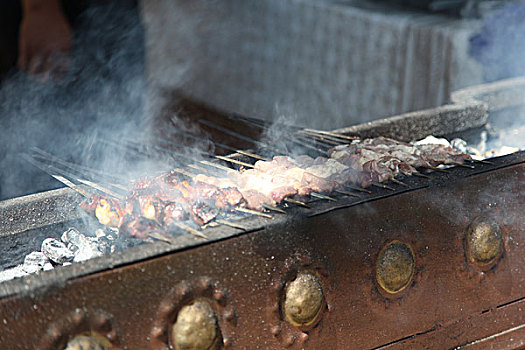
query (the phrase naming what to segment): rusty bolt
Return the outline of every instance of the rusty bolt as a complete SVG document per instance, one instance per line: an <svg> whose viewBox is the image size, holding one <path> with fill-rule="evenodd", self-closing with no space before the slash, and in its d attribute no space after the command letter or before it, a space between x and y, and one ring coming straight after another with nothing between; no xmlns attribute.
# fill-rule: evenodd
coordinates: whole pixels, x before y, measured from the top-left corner
<svg viewBox="0 0 525 350"><path fill-rule="evenodd" d="M110 348L111 344L105 339L100 336L90 335L77 335L68 342L64 350L82 350L86 349L95 350L106 350Z"/></svg>
<svg viewBox="0 0 525 350"><path fill-rule="evenodd" d="M285 293L283 305L284 314L287 321L296 326L308 326L315 322L324 302L324 296L322 286L320 281L315 275L308 273L299 273L295 280L287 283L285 287Z"/></svg>
<svg viewBox="0 0 525 350"><path fill-rule="evenodd" d="M217 318L214 310L208 302L204 300L198 300L193 303L182 307L177 316L176 321L172 329L172 342L176 349L181 350L205 350L212 349L217 342L218 338L218 327Z"/></svg>
<svg viewBox="0 0 525 350"><path fill-rule="evenodd" d="M493 220L489 218L476 218L469 227L467 233L466 242L469 261L482 265L489 265L498 259L503 252L503 241L500 226Z"/></svg>
<svg viewBox="0 0 525 350"><path fill-rule="evenodd" d="M393 241L388 244L380 251L376 264L376 279L378 283L383 289L389 293L398 293L408 286L414 274L415 268L415 260L413 251L410 246L405 243L398 241Z"/></svg>

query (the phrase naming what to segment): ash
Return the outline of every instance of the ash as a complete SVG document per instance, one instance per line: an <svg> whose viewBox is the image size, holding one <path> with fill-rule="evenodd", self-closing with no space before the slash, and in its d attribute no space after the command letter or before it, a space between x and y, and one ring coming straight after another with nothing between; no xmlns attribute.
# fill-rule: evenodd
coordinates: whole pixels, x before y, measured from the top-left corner
<svg viewBox="0 0 525 350"><path fill-rule="evenodd" d="M525 135L525 127L515 128L504 129L496 131L492 130L485 130L480 133L478 142L468 142L461 138L455 138L449 141L443 138L437 138L433 136L428 136L424 139L414 142L414 144L440 144L452 147L456 152L460 153L469 154L475 160L482 160L494 157L502 156L514 153L525 149L525 145L523 142L523 135Z"/></svg>
<svg viewBox="0 0 525 350"><path fill-rule="evenodd" d="M86 235L75 228L68 228L61 236L60 240L53 238L46 238L42 243L41 250L32 252L25 257L23 263L14 267L0 272L0 282L23 277L28 275L50 270L60 266L65 266L109 254L115 251L135 245L133 241L123 242L118 238L117 233L113 231L100 229L96 230L95 236Z"/></svg>

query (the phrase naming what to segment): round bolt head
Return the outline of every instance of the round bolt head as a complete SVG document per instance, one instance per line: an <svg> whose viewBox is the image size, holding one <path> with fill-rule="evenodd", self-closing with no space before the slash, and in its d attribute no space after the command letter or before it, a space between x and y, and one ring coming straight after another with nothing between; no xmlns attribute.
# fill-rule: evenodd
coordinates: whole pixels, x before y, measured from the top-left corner
<svg viewBox="0 0 525 350"><path fill-rule="evenodd" d="M412 279L415 269L415 260L413 251L409 245L399 241L393 241L386 245L380 252L376 264L376 279L379 285L387 292L393 294L401 291L408 286Z"/></svg>
<svg viewBox="0 0 525 350"><path fill-rule="evenodd" d="M299 273L295 280L291 281L286 284L283 306L285 318L290 323L296 326L308 326L314 323L318 317L324 302L324 296L322 286L320 281L315 275L308 273Z"/></svg>
<svg viewBox="0 0 525 350"><path fill-rule="evenodd" d="M203 300L197 300L192 304L182 307L177 316L176 321L172 328L172 342L177 350L205 350L212 349L217 342L218 336L218 324L216 315L214 310L208 302Z"/></svg>
<svg viewBox="0 0 525 350"><path fill-rule="evenodd" d="M466 242L469 260L480 265L488 265L493 263L500 257L503 252L503 241L500 226L493 220L489 218L477 218L472 223L467 231Z"/></svg>
<svg viewBox="0 0 525 350"><path fill-rule="evenodd" d="M88 335L77 335L68 342L64 350L82 350L86 349L95 350L106 350L110 348L111 344L105 339L100 336Z"/></svg>

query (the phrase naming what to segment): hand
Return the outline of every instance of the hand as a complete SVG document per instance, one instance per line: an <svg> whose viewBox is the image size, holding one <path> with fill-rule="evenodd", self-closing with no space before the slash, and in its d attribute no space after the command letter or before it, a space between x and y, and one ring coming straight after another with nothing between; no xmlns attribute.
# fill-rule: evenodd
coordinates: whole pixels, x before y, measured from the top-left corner
<svg viewBox="0 0 525 350"><path fill-rule="evenodd" d="M69 56L72 45L72 30L60 7L58 0L23 0L24 14L20 27L19 38L19 52L18 67L25 70L32 75L39 75L42 81L46 81L51 77L58 79L65 75L69 66Z"/></svg>

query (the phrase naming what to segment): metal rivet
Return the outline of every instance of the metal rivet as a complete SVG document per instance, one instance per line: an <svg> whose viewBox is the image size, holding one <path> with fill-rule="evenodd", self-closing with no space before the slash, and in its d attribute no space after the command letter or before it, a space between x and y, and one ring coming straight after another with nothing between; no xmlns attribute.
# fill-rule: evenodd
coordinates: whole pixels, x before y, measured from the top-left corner
<svg viewBox="0 0 525 350"><path fill-rule="evenodd" d="M324 299L323 291L321 283L317 277L309 273L299 273L294 281L288 282L285 288L284 313L287 321L296 326L307 326L312 324L316 319L321 310Z"/></svg>
<svg viewBox="0 0 525 350"><path fill-rule="evenodd" d="M223 340L223 344L225 348L230 347L231 347L232 343L232 342L231 338L227 337L226 336Z"/></svg>
<svg viewBox="0 0 525 350"><path fill-rule="evenodd" d="M308 340L309 336L307 333L301 332L298 336L298 341L302 343L306 342Z"/></svg>
<svg viewBox="0 0 525 350"><path fill-rule="evenodd" d="M178 294L182 296L184 296L188 294L190 290L189 286L183 284L178 288L177 293Z"/></svg>
<svg viewBox="0 0 525 350"><path fill-rule="evenodd" d="M79 309L76 309L72 317L73 322L78 325L82 323L85 319L85 312Z"/></svg>
<svg viewBox="0 0 525 350"><path fill-rule="evenodd" d="M164 329L161 327L154 327L152 330L151 334L155 337L161 337L164 333Z"/></svg>
<svg viewBox="0 0 525 350"><path fill-rule="evenodd" d="M295 341L295 337L291 334L289 334L283 337L284 343L285 346L289 346L293 345Z"/></svg>
<svg viewBox="0 0 525 350"><path fill-rule="evenodd" d="M468 256L470 261L482 265L487 265L492 263L501 256L503 249L503 241L500 226L493 220L489 218L476 218L469 227L467 233L466 240Z"/></svg>
<svg viewBox="0 0 525 350"><path fill-rule="evenodd" d="M214 310L208 302L203 300L197 300L192 304L182 307L177 316L176 321L172 329L172 341L176 349L181 350L207 350L212 348L217 341L218 337L218 327L217 318Z"/></svg>
<svg viewBox="0 0 525 350"><path fill-rule="evenodd" d="M274 336L278 336L279 335L281 331L281 327L278 325L271 327L270 331Z"/></svg>
<svg viewBox="0 0 525 350"><path fill-rule="evenodd" d="M225 298L224 292L219 290L213 293L213 298L218 301L220 302L221 301Z"/></svg>
<svg viewBox="0 0 525 350"><path fill-rule="evenodd" d="M71 339L67 344L64 350L78 350L82 349L99 350L105 350L110 348L111 344L107 340L101 339L101 337L90 336L84 335L78 335Z"/></svg>
<svg viewBox="0 0 525 350"><path fill-rule="evenodd" d="M171 303L167 302L163 302L160 307L162 313L167 314L168 314L174 311L174 307Z"/></svg>
<svg viewBox="0 0 525 350"><path fill-rule="evenodd" d="M378 283L383 289L389 293L396 293L401 291L408 286L414 274L415 268L415 261L414 254L410 246L400 241L393 241L388 244L380 251L376 265L376 279Z"/></svg>
<svg viewBox="0 0 525 350"><path fill-rule="evenodd" d="M109 341L116 341L117 339L117 332L115 329L113 330L109 333L106 336Z"/></svg>
<svg viewBox="0 0 525 350"><path fill-rule="evenodd" d="M278 291L281 290L281 285L282 284L278 283L273 282L270 286L270 289L274 291Z"/></svg>
<svg viewBox="0 0 525 350"><path fill-rule="evenodd" d="M98 329L102 329L110 326L110 322L107 316L102 314L99 314L95 316L93 322L94 326Z"/></svg>
<svg viewBox="0 0 525 350"><path fill-rule="evenodd" d="M210 278L203 278L199 281L200 286L204 289L208 289L212 287L212 282Z"/></svg>
<svg viewBox="0 0 525 350"><path fill-rule="evenodd" d="M234 319L235 315L235 311L230 307L226 307L224 311L224 318L228 321L232 321Z"/></svg>
<svg viewBox="0 0 525 350"><path fill-rule="evenodd" d="M278 311L280 307L278 302L276 302L269 305L269 310L273 312L274 312Z"/></svg>

